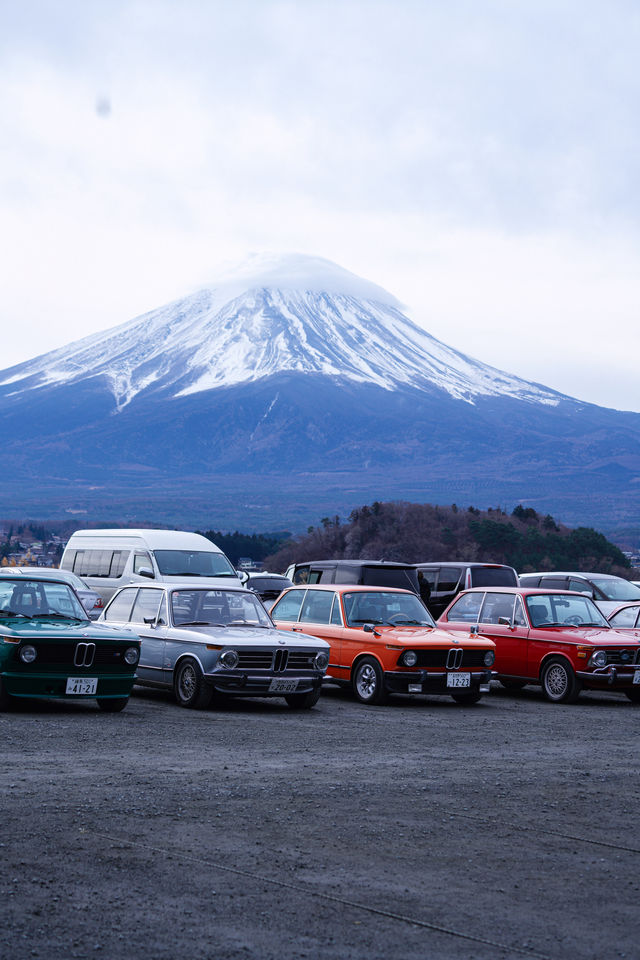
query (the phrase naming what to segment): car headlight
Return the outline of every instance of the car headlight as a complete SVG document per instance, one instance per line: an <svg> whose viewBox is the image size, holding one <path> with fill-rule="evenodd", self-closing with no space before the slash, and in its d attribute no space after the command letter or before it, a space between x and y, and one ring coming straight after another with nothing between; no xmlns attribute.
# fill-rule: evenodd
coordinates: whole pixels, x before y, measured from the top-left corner
<svg viewBox="0 0 640 960"><path fill-rule="evenodd" d="M489 667L493 665L495 661L495 652L492 650L485 652L484 661L485 666Z"/></svg>
<svg viewBox="0 0 640 960"><path fill-rule="evenodd" d="M37 652L35 647L31 645L26 645L20 648L20 656L21 660L25 663L31 663L35 660L37 656Z"/></svg>
<svg viewBox="0 0 640 960"><path fill-rule="evenodd" d="M600 650L593 653L589 661L590 665L598 668L603 667L607 665L607 654L605 650Z"/></svg>
<svg viewBox="0 0 640 960"><path fill-rule="evenodd" d="M408 667L412 667L416 665L418 657L415 651L408 650L403 653L399 661L404 665Z"/></svg>
<svg viewBox="0 0 640 960"><path fill-rule="evenodd" d="M130 665L133 665L137 663L139 658L139 652L138 648L134 647L130 647L125 650L124 657L125 662Z"/></svg>
<svg viewBox="0 0 640 960"><path fill-rule="evenodd" d="M328 653L324 651L319 651L316 655L314 659L314 665L316 669L323 671L327 668L329 661L329 657Z"/></svg>
<svg viewBox="0 0 640 960"><path fill-rule="evenodd" d="M236 667L239 661L239 656L236 650L230 649L222 652L219 657L218 662L221 666L228 669L232 669Z"/></svg>

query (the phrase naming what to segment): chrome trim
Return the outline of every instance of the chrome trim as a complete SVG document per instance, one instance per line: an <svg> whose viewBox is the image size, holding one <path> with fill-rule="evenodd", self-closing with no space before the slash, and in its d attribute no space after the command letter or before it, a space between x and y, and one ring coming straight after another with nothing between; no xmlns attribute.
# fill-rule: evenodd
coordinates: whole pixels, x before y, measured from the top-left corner
<svg viewBox="0 0 640 960"><path fill-rule="evenodd" d="M446 668L449 670L458 670L462 663L464 651L463 648L453 648L448 651L446 663Z"/></svg>
<svg viewBox="0 0 640 960"><path fill-rule="evenodd" d="M80 667L90 667L93 663L95 655L96 645L95 643L89 643L81 642L76 645L74 657L74 665Z"/></svg>

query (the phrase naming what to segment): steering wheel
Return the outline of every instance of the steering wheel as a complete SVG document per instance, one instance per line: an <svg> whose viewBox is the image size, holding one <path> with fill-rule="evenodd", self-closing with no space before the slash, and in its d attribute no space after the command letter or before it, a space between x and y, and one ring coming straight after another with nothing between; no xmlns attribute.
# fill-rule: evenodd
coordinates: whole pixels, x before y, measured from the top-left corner
<svg viewBox="0 0 640 960"><path fill-rule="evenodd" d="M574 615L567 618L564 622L567 624L578 626L582 625L582 618L578 615Z"/></svg>
<svg viewBox="0 0 640 960"><path fill-rule="evenodd" d="M402 614L397 614L391 616L387 618L385 622L391 625L395 625L398 623L407 623L411 622L411 618L409 618Z"/></svg>

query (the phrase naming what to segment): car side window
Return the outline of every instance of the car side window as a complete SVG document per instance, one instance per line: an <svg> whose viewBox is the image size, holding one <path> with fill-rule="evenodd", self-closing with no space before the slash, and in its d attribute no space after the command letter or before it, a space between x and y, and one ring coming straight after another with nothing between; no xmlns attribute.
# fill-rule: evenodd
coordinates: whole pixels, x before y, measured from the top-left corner
<svg viewBox="0 0 640 960"><path fill-rule="evenodd" d="M634 627L640 610L638 607L627 607L619 612L609 620L612 627L632 628Z"/></svg>
<svg viewBox="0 0 640 960"><path fill-rule="evenodd" d="M568 589L579 592L588 593L590 597L593 591L592 590L587 582L583 580L569 579L568 585Z"/></svg>
<svg viewBox="0 0 640 960"><path fill-rule="evenodd" d="M484 593L472 593L463 595L454 603L447 616L447 621L453 622L478 623L480 611L484 597Z"/></svg>
<svg viewBox="0 0 640 960"><path fill-rule="evenodd" d="M497 593L487 592L485 597L485 601L482 608L481 619L481 623L498 624L500 618L506 618L511 622L513 617L514 599L513 595L506 595Z"/></svg>
<svg viewBox="0 0 640 960"><path fill-rule="evenodd" d="M114 598L107 608L104 614L104 619L122 622L127 622L130 618L130 613L138 590L137 586L136 588L128 588L123 590L118 594Z"/></svg>
<svg viewBox="0 0 640 960"><path fill-rule="evenodd" d="M300 618L300 622L309 622L323 624L328 624L330 620L331 611L333 599L333 592L325 591L313 591L309 590L303 603Z"/></svg>
<svg viewBox="0 0 640 960"><path fill-rule="evenodd" d="M291 622L297 621L299 616L301 606L306 590L291 590L278 600L272 610L271 615L273 619Z"/></svg>
<svg viewBox="0 0 640 960"><path fill-rule="evenodd" d="M519 626L527 626L527 621L525 615L521 598L518 596L516 596L515 608L514 613L514 625Z"/></svg>
<svg viewBox="0 0 640 960"><path fill-rule="evenodd" d="M540 581L540 588L554 589L559 590L564 589L568 589L568 583L567 578L551 577L543 577Z"/></svg>
<svg viewBox="0 0 640 960"><path fill-rule="evenodd" d="M162 594L159 590L141 588L138 593L130 618L131 621L142 624L145 620L156 619Z"/></svg>
<svg viewBox="0 0 640 960"><path fill-rule="evenodd" d="M340 602L339 595L335 593L332 608L330 621L332 625L342 626L342 617L340 607Z"/></svg>

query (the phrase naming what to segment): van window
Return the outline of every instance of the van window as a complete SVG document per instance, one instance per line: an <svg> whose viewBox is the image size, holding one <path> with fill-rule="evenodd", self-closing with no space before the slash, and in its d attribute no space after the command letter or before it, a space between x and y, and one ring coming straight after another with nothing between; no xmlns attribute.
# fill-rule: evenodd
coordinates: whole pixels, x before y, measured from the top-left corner
<svg viewBox="0 0 640 960"><path fill-rule="evenodd" d="M480 567L471 567L471 583L473 587L512 586L519 586L515 572L510 567L500 567L482 566Z"/></svg>
<svg viewBox="0 0 640 960"><path fill-rule="evenodd" d="M375 586L393 587L412 590L413 592L417 592L417 573L412 569L410 573L404 569L400 568L370 567L365 566L362 571L361 583L368 585Z"/></svg>
<svg viewBox="0 0 640 960"><path fill-rule="evenodd" d="M456 568L442 567L439 572L437 591L440 592L454 592L460 579L461 570Z"/></svg>
<svg viewBox="0 0 640 960"><path fill-rule="evenodd" d="M153 570L153 564L150 555L145 553L136 554L134 555L133 566L133 574L139 574L141 568L147 568Z"/></svg>
<svg viewBox="0 0 640 960"><path fill-rule="evenodd" d="M124 571L130 552L129 550L114 550L111 563L110 574L110 578L120 578Z"/></svg>
<svg viewBox="0 0 640 960"><path fill-rule="evenodd" d="M87 549L85 550L77 550L74 561L73 571L80 577L108 577L110 573L112 554L112 550Z"/></svg>
<svg viewBox="0 0 640 960"><path fill-rule="evenodd" d="M76 552L75 550L65 550L64 555L60 564L61 568L71 571L73 571L74 563Z"/></svg>
<svg viewBox="0 0 640 960"><path fill-rule="evenodd" d="M194 576L217 577L230 577L237 581L237 573L223 553L210 551L170 550L154 550L153 553L161 575L166 576ZM147 566L153 566L149 557Z"/></svg>

